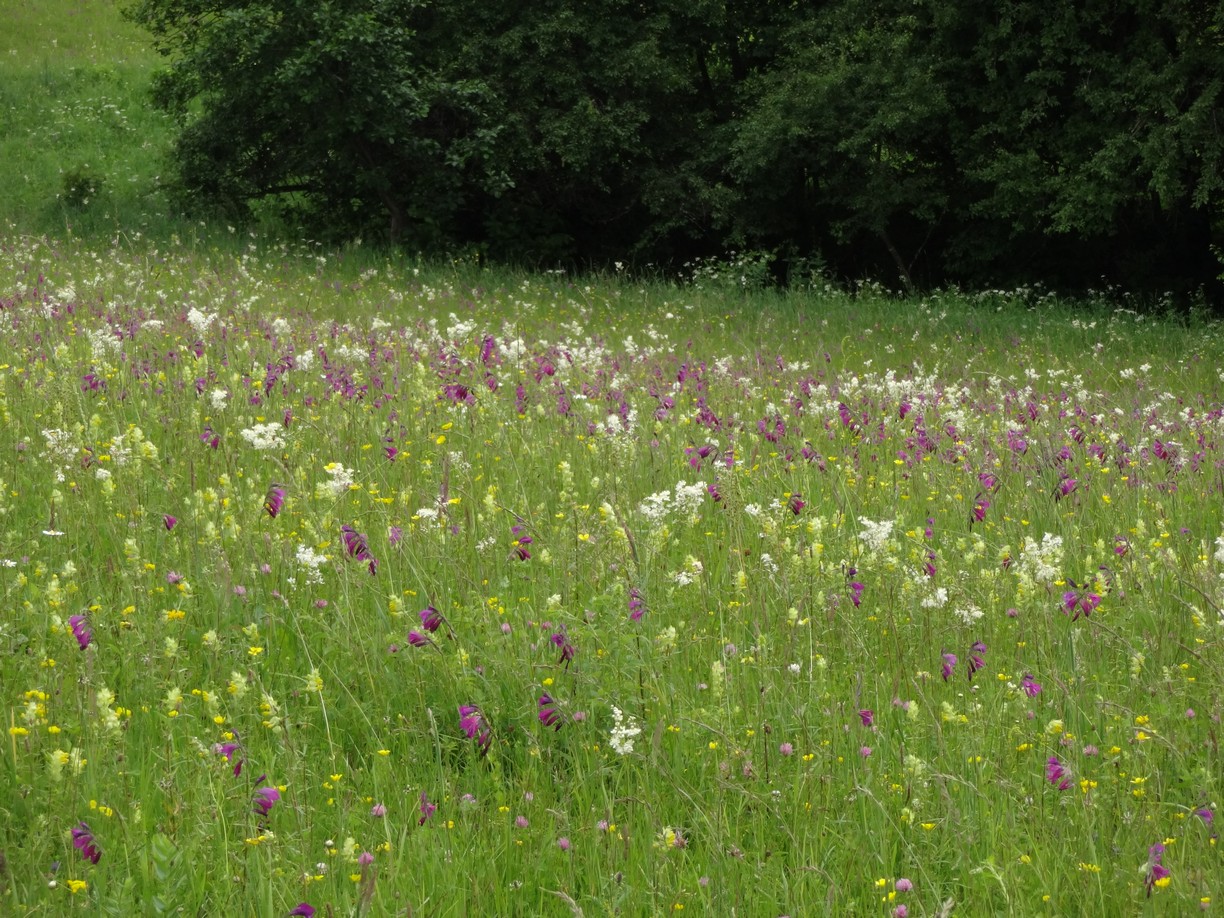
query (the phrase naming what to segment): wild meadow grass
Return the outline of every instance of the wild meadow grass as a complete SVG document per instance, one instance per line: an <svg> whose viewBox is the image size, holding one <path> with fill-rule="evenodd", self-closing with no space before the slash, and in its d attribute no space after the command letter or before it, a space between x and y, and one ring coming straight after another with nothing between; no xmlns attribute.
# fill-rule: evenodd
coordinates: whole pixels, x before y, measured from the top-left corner
<svg viewBox="0 0 1224 918"><path fill-rule="evenodd" d="M0 34L0 212L0 230L50 234L61 237L174 231L163 189L171 131L171 119L153 107L148 91L158 60L142 30L122 19L117 0L13 0L4 4Z"/></svg>
<svg viewBox="0 0 1224 918"><path fill-rule="evenodd" d="M1221 507L1221 329L1096 305L1075 310L1035 291L901 301L878 289L747 294L707 271L701 287L411 264L362 253L254 246L240 252L85 245L11 237L0 250L0 591L0 679L7 715L0 810L0 886L5 914L763 915L1189 914L1219 901L1224 537Z"/></svg>

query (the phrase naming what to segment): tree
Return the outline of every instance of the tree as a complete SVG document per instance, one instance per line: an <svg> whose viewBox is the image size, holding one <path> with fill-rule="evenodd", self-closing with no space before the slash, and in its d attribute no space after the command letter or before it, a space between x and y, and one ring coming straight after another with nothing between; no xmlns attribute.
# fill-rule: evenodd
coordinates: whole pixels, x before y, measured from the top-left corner
<svg viewBox="0 0 1224 918"><path fill-rule="evenodd" d="M274 197L341 236L369 228L376 213L393 241L407 234L419 241L446 239L457 211L474 188L493 195L508 186L508 178L493 166L490 155L499 127L487 117L488 89L477 81L443 78L418 40L414 24L427 13L423 0L139 0L129 14L153 33L159 49L172 60L155 85L160 102L179 116L181 126L174 154L184 190L240 216L256 201Z"/></svg>

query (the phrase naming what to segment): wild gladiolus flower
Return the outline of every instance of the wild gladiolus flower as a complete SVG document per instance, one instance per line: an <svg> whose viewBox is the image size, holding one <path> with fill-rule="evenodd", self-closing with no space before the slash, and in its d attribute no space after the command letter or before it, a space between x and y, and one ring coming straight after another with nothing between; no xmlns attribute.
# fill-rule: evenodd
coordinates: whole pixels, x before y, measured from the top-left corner
<svg viewBox="0 0 1224 918"><path fill-rule="evenodd" d="M235 777L239 776L244 764L244 759L240 758L235 759L235 752L242 748L237 734L235 733L232 741L221 743L216 743L212 748L214 753L220 756L227 762L235 762L233 769L233 774Z"/></svg>
<svg viewBox="0 0 1224 918"><path fill-rule="evenodd" d="M640 591L636 587L631 587L629 591L629 605L630 619L633 621L640 621L645 611L645 604L641 597Z"/></svg>
<svg viewBox="0 0 1224 918"><path fill-rule="evenodd" d="M312 918L316 913L316 909L307 903L303 901L288 913L289 918Z"/></svg>
<svg viewBox="0 0 1224 918"><path fill-rule="evenodd" d="M163 522L167 531L172 531L177 523L177 518L166 513L163 517Z"/></svg>
<svg viewBox="0 0 1224 918"><path fill-rule="evenodd" d="M1046 780L1061 791L1065 791L1074 785L1070 773L1056 756L1052 756L1047 760L1046 773Z"/></svg>
<svg viewBox="0 0 1224 918"><path fill-rule="evenodd" d="M1056 489L1054 497L1056 502L1068 496L1076 491L1078 487L1078 482L1076 478L1064 477L1060 482Z"/></svg>
<svg viewBox="0 0 1224 918"><path fill-rule="evenodd" d="M799 515L802 510L806 506L806 502L803 500L802 495L798 493L794 493L790 498L788 502L788 509L795 515Z"/></svg>
<svg viewBox="0 0 1224 918"><path fill-rule="evenodd" d="M561 729L562 723L561 713L557 710L555 701L546 693L540 696L538 700L538 717L541 723L546 727L552 726L557 732Z"/></svg>
<svg viewBox="0 0 1224 918"><path fill-rule="evenodd" d="M941 669L941 674L945 682L951 677L955 670L958 660L957 656L952 653L944 653L942 656L943 663Z"/></svg>
<svg viewBox="0 0 1224 918"><path fill-rule="evenodd" d="M1162 843L1155 843L1149 850L1148 869L1145 884L1148 897L1152 894L1153 888L1158 886L1162 888L1166 885L1171 874L1168 868L1164 867L1161 862L1165 847Z"/></svg>
<svg viewBox="0 0 1224 918"><path fill-rule="evenodd" d="M558 662L564 664L567 670L569 664L574 658L576 654L576 647L569 642L565 629L563 626L560 631L551 635L550 639L552 643L561 649L561 656Z"/></svg>
<svg viewBox="0 0 1224 918"><path fill-rule="evenodd" d="M976 672L985 666L984 658L980 655L987 651L986 645L982 641L977 641L971 647L971 652L967 666L969 679L971 680Z"/></svg>
<svg viewBox="0 0 1224 918"><path fill-rule="evenodd" d="M419 807L421 815L418 821L418 825L424 825L437 809L436 804L429 802L426 792L422 791L419 800Z"/></svg>
<svg viewBox="0 0 1224 918"><path fill-rule="evenodd" d="M1041 685L1034 680L1031 674L1025 673L1021 682L1021 688L1025 695L1029 697L1036 697L1041 691Z"/></svg>
<svg viewBox="0 0 1224 918"><path fill-rule="evenodd" d="M533 540L531 536L525 533L525 527L518 525L511 526L512 535L515 537L512 545L512 556L517 557L520 561L525 561L531 558L531 554L527 547L528 545L532 544Z"/></svg>
<svg viewBox="0 0 1224 918"><path fill-rule="evenodd" d="M70 628L82 651L88 647L92 639L92 632L87 623L85 616L81 615L70 616L69 623Z"/></svg>
<svg viewBox="0 0 1224 918"><path fill-rule="evenodd" d="M370 553L365 536L350 526L344 525L342 529L342 538L348 555L358 561L367 562L370 575L376 575L378 564L377 559Z"/></svg>
<svg viewBox="0 0 1224 918"><path fill-rule="evenodd" d="M870 709L862 709L857 712L863 726L869 728L873 726L874 720L874 712Z"/></svg>
<svg viewBox="0 0 1224 918"><path fill-rule="evenodd" d="M850 597L852 604L856 607L860 606L863 593L865 588L863 583L855 581L850 583Z"/></svg>
<svg viewBox="0 0 1224 918"><path fill-rule="evenodd" d="M479 708L473 705L461 705L458 709L460 717L460 728L468 738L475 739L482 756L486 754L491 744L491 732L485 719Z"/></svg>
<svg viewBox="0 0 1224 918"><path fill-rule="evenodd" d="M979 493L976 497L973 505L970 526L975 522L983 522L987 511L991 505L990 500L984 495Z"/></svg>
<svg viewBox="0 0 1224 918"><path fill-rule="evenodd" d="M278 485L273 484L267 492L264 504L264 508L271 518L276 518L283 508L285 499L285 490Z"/></svg>
<svg viewBox="0 0 1224 918"><path fill-rule="evenodd" d="M1064 614L1073 613L1073 621L1077 620L1081 614L1088 618L1101 602L1101 596L1090 591L1087 586L1080 590L1075 581L1068 578L1068 582L1073 589L1064 592L1062 599Z"/></svg>
<svg viewBox="0 0 1224 918"><path fill-rule="evenodd" d="M81 851L82 857L95 865L100 861L102 854L96 843L89 826L83 821L71 830L73 846Z"/></svg>
<svg viewBox="0 0 1224 918"><path fill-rule="evenodd" d="M253 796L253 809L262 817L267 817L270 811L280 799L281 795L277 788L270 786L265 786L258 789Z"/></svg>
<svg viewBox="0 0 1224 918"><path fill-rule="evenodd" d="M431 605L423 609L419 614L423 626L429 633L435 633L438 629L445 621L445 619L440 612Z"/></svg>
<svg viewBox="0 0 1224 918"><path fill-rule="evenodd" d="M430 637L414 630L409 632L408 637L409 644L414 647L422 647L430 645L434 643Z"/></svg>

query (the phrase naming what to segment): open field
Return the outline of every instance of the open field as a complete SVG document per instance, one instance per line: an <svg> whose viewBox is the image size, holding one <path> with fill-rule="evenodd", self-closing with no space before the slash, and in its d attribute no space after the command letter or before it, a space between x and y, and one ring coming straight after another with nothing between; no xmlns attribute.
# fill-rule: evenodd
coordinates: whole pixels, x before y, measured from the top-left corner
<svg viewBox="0 0 1224 918"><path fill-rule="evenodd" d="M1218 903L1223 570L1221 329L1089 306L1076 312L1034 291L901 302L880 291L747 294L731 283L680 286L423 266L351 250L94 248L11 237L0 251L0 592L0 678L7 715L0 808L0 910L14 915L163 913L284 915L303 902L325 914L922 915L1187 914Z"/></svg>

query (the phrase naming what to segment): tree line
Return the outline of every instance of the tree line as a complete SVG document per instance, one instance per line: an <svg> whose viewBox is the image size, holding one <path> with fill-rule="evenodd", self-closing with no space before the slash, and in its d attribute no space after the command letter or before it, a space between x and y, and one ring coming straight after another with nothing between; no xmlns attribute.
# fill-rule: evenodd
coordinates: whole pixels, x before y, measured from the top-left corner
<svg viewBox="0 0 1224 918"><path fill-rule="evenodd" d="M528 5L469 0L134 0L128 14L149 31L168 64L154 84L157 101L179 118L174 157L177 186L187 199L237 217L269 212L330 240L372 236L419 251L476 249L492 258L539 264L633 261L664 266L730 250L769 252L780 275L870 276L909 290L940 284L1094 286L1185 292L1216 282L1222 269L1224 2L1201 0L661 0L534 0Z"/></svg>

